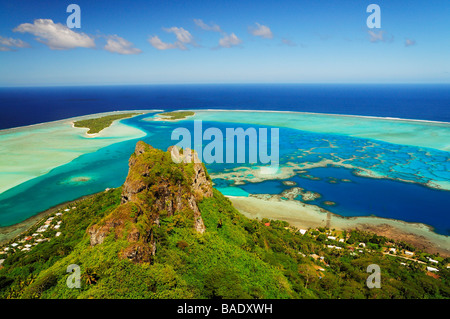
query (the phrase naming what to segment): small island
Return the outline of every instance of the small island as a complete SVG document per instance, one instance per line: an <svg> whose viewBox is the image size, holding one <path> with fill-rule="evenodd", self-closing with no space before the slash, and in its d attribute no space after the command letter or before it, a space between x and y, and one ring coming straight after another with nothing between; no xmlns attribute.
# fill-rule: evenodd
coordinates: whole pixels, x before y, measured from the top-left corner
<svg viewBox="0 0 450 319"><path fill-rule="evenodd" d="M93 134L98 133L104 129L108 127L115 121L120 119L129 118L136 115L143 114L141 113L120 113L122 114L117 114L105 116L97 118L82 120L76 121L73 123L74 127L83 128L89 128L87 134Z"/></svg>
<svg viewBox="0 0 450 319"><path fill-rule="evenodd" d="M195 112L189 111L175 111L173 112L167 112L158 114L159 116L163 116L164 118L164 120L179 120L187 118L187 117L195 115Z"/></svg>

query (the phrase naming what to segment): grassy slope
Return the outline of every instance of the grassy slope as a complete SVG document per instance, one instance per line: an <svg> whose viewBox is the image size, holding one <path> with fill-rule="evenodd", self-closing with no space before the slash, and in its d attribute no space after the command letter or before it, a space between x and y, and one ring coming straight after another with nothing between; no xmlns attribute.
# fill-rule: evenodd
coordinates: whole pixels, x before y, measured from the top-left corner
<svg viewBox="0 0 450 319"><path fill-rule="evenodd" d="M213 198L205 199L199 204L207 231L202 235L196 233L184 219L176 215L169 217L161 216L161 225L157 230L157 251L153 264L135 264L125 259L119 259L118 254L128 243L122 238L115 239L110 236L103 244L91 247L86 230L90 224L94 224L119 205L121 188L101 194L77 204L77 208L63 215L61 229L62 235L35 247L28 253L18 252L7 258L0 272L0 297L55 298L288 298L450 298L448 271L441 271L439 279L429 277L413 263L408 267L400 266L400 262L376 252L354 256L344 251L331 251L324 248L324 244L311 236L303 236L288 229L286 222L272 221L269 228L260 221L248 219L234 209L228 199L215 190ZM382 289L368 289L365 282L367 277L366 267L373 263L380 265L382 272ZM81 267L82 289L69 289L66 285L68 274L65 269L71 264L77 264ZM318 262L309 257L310 252L322 255L329 264L325 272L316 271ZM351 238L359 240L363 233L353 232ZM299 251L307 255L302 256Z"/></svg>
<svg viewBox="0 0 450 319"><path fill-rule="evenodd" d="M88 132L86 133L91 134L98 133L105 128L109 127L112 123L116 120L132 117L132 116L140 114L141 113L125 113L121 114L104 116L104 117L82 120L74 122L74 126L76 127L85 128L89 128Z"/></svg>

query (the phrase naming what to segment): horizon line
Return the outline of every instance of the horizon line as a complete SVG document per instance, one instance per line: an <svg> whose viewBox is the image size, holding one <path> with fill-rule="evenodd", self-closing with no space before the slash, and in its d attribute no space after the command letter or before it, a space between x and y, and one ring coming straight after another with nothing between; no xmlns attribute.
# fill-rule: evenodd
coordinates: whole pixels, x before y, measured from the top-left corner
<svg viewBox="0 0 450 319"><path fill-rule="evenodd" d="M38 88L61 87L90 87L123 86L181 86L204 85L450 85L450 83L442 82L210 82L198 82L194 83L138 83L132 84L128 83L108 84L54 84L32 85L0 85L0 89L7 88Z"/></svg>

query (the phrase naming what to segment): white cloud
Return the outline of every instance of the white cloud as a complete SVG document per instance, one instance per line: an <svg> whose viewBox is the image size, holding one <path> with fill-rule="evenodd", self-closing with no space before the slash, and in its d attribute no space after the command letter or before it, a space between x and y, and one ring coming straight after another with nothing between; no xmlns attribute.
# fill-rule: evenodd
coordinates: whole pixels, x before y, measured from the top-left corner
<svg viewBox="0 0 450 319"><path fill-rule="evenodd" d="M222 38L219 41L219 46L227 48L238 45L243 42L242 41L242 40L237 37L234 33L229 34L231 35L226 35Z"/></svg>
<svg viewBox="0 0 450 319"><path fill-rule="evenodd" d="M405 46L407 47L412 46L416 44L416 41L415 40L407 39L405 41Z"/></svg>
<svg viewBox="0 0 450 319"><path fill-rule="evenodd" d="M115 53L126 55L134 54L138 54L142 52L140 49L133 47L133 43L130 42L125 39L120 37L116 35L112 35L107 37L107 43L104 47L104 49L110 52Z"/></svg>
<svg viewBox="0 0 450 319"><path fill-rule="evenodd" d="M6 47L0 46L0 52L13 51L14 51L12 48L8 47Z"/></svg>
<svg viewBox="0 0 450 319"><path fill-rule="evenodd" d="M206 31L222 32L221 27L215 24L209 25L208 25L201 20L203 19L193 19L194 22L197 26Z"/></svg>
<svg viewBox="0 0 450 319"><path fill-rule="evenodd" d="M257 28L253 27L249 27L249 31L252 35L257 36L259 36L265 38L269 38L269 39L273 38L273 34L269 27L256 23Z"/></svg>
<svg viewBox="0 0 450 319"><path fill-rule="evenodd" d="M33 24L27 23L21 24L14 29L13 30L14 32L29 33L37 36L36 40L47 45L50 49L57 50L61 50L70 49L78 47L91 48L95 47L94 39L83 33L76 33L66 26L59 23L55 23L50 19L35 19Z"/></svg>
<svg viewBox="0 0 450 319"><path fill-rule="evenodd" d="M0 36L0 44L6 46L11 47L24 48L29 47L31 46L27 43L19 39L7 38Z"/></svg>
<svg viewBox="0 0 450 319"><path fill-rule="evenodd" d="M174 49L187 50L186 44L196 45L194 41L193 37L190 32L181 27L180 28L176 27L172 27L170 28L163 28L163 30L169 33L174 33L177 39L174 43L170 43L164 42L157 36L150 37L148 40L151 45L157 49L160 50Z"/></svg>
<svg viewBox="0 0 450 319"><path fill-rule="evenodd" d="M165 50L178 48L182 49L186 49L183 45L181 48L178 44L178 42L174 43L168 43L164 42L157 36L153 36L148 39L149 43L154 47L159 50Z"/></svg>
<svg viewBox="0 0 450 319"><path fill-rule="evenodd" d="M165 31L170 33L174 33L175 34L178 41L182 43L191 43L193 42L193 38L189 31L188 31L181 27L181 28L176 27L173 27L169 28L164 28Z"/></svg>

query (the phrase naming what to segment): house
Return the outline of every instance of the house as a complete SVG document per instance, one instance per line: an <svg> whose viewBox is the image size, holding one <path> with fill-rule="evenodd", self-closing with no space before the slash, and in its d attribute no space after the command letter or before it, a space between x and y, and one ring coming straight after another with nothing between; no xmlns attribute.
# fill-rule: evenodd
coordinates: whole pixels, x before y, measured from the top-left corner
<svg viewBox="0 0 450 319"><path fill-rule="evenodd" d="M57 213L54 215L59 216L63 215L61 214L63 213Z"/></svg>
<svg viewBox="0 0 450 319"><path fill-rule="evenodd" d="M406 249L404 253L409 256L413 256L414 254L415 253L408 251Z"/></svg>
<svg viewBox="0 0 450 319"><path fill-rule="evenodd" d="M316 254L312 254L310 256L314 259L316 260L320 257Z"/></svg>
<svg viewBox="0 0 450 319"><path fill-rule="evenodd" d="M29 236L24 239L27 241L28 241L32 239L32 236Z"/></svg>
<svg viewBox="0 0 450 319"><path fill-rule="evenodd" d="M427 266L427 271L434 272L438 272L439 270L433 267L431 267Z"/></svg>
<svg viewBox="0 0 450 319"><path fill-rule="evenodd" d="M42 232L46 231L49 226L49 224L45 224L47 225L44 225L40 227L35 231L37 232Z"/></svg>
<svg viewBox="0 0 450 319"><path fill-rule="evenodd" d="M436 260L432 259L428 257L428 260L433 263L437 264L439 262Z"/></svg>
<svg viewBox="0 0 450 319"><path fill-rule="evenodd" d="M300 232L302 236L303 235L308 231L304 229L300 229L299 232Z"/></svg>
<svg viewBox="0 0 450 319"><path fill-rule="evenodd" d="M70 209L66 209L63 211L67 212L71 210Z"/></svg>
<svg viewBox="0 0 450 319"><path fill-rule="evenodd" d="M270 226L270 222L266 223L265 222L265 226Z"/></svg>
<svg viewBox="0 0 450 319"><path fill-rule="evenodd" d="M343 244L344 240L342 237L340 240L339 238L339 242L342 242Z"/></svg>
<svg viewBox="0 0 450 319"><path fill-rule="evenodd" d="M336 240L336 237L332 236L328 236L327 238L331 240Z"/></svg>
<svg viewBox="0 0 450 319"><path fill-rule="evenodd" d="M363 242L359 243L359 246L362 247L366 247L365 243L361 243Z"/></svg>
<svg viewBox="0 0 450 319"><path fill-rule="evenodd" d="M389 252L391 252L395 254L396 253L396 249L394 248L389 248Z"/></svg>
<svg viewBox="0 0 450 319"><path fill-rule="evenodd" d="M6 259L0 259L0 267L2 265L5 260Z"/></svg>
<svg viewBox="0 0 450 319"><path fill-rule="evenodd" d="M17 247L19 245L16 243L11 244L12 247Z"/></svg>
<svg viewBox="0 0 450 319"><path fill-rule="evenodd" d="M61 232L57 232L55 235L55 237L57 237L61 235Z"/></svg>

